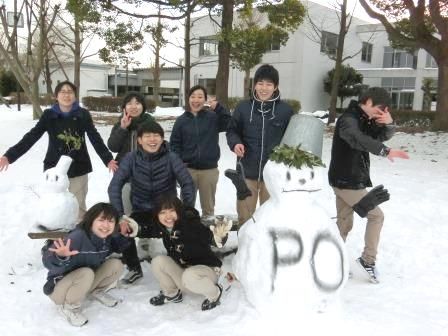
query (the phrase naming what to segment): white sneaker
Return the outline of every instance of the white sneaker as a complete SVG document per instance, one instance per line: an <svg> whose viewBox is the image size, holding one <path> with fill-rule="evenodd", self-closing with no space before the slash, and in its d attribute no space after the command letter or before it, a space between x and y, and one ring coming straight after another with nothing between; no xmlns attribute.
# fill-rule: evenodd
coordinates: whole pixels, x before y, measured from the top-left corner
<svg viewBox="0 0 448 336"><path fill-rule="evenodd" d="M119 302L119 300L106 292L103 290L96 290L91 293L91 297L98 301L104 305L108 307L112 307L116 306Z"/></svg>
<svg viewBox="0 0 448 336"><path fill-rule="evenodd" d="M75 326L80 327L84 325L88 322L88 319L82 314L81 309L81 305L79 304L63 304L58 307L59 312L64 316L71 325Z"/></svg>

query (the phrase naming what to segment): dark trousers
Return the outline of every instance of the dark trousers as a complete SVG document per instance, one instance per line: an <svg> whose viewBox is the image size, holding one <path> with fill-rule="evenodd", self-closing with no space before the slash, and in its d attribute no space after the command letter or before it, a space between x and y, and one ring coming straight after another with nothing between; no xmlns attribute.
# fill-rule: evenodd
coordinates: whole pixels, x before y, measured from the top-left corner
<svg viewBox="0 0 448 336"><path fill-rule="evenodd" d="M154 224L153 216L151 211L145 211L143 212L134 212L129 216L132 218L139 224L140 228L137 237L142 238L160 238L160 230L155 222ZM140 260L138 256L137 248L136 243L134 238L129 238L130 245L123 253L122 262L127 266L129 270L141 270Z"/></svg>

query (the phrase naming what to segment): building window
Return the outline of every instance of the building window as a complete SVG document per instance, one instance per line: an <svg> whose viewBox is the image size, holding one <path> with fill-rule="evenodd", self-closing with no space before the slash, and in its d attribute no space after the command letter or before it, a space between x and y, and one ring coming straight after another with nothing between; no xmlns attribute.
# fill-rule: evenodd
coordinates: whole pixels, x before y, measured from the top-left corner
<svg viewBox="0 0 448 336"><path fill-rule="evenodd" d="M390 47L385 47L384 51L383 68L412 68L416 69L417 63L418 58L416 53L412 54L405 51L401 50L394 49Z"/></svg>
<svg viewBox="0 0 448 336"><path fill-rule="evenodd" d="M361 60L364 62L371 63L373 46L372 44L367 42L363 42L362 45L362 49Z"/></svg>
<svg viewBox="0 0 448 336"><path fill-rule="evenodd" d="M215 95L216 93L216 79L212 78L202 78L198 79L198 84L206 88L208 94L211 95Z"/></svg>
<svg viewBox="0 0 448 336"><path fill-rule="evenodd" d="M277 35L279 34L273 34L270 39L267 46L267 51L279 51L281 46L280 41L280 36Z"/></svg>
<svg viewBox="0 0 448 336"><path fill-rule="evenodd" d="M205 37L200 37L199 40L199 56L207 56L218 55L218 41L215 36L209 36Z"/></svg>
<svg viewBox="0 0 448 336"><path fill-rule="evenodd" d="M426 63L425 67L428 68L438 68L438 66L434 58L428 53L427 52L426 59Z"/></svg>
<svg viewBox="0 0 448 336"><path fill-rule="evenodd" d="M338 35L330 32L322 31L321 42L321 46L320 51L327 54L331 55L335 55L336 53L337 46L338 40Z"/></svg>
<svg viewBox="0 0 448 336"><path fill-rule="evenodd" d="M413 110L413 104L415 88L415 84L416 80L415 77L391 77L389 78L382 78L381 86L389 91L391 95L392 99L392 108L397 109Z"/></svg>

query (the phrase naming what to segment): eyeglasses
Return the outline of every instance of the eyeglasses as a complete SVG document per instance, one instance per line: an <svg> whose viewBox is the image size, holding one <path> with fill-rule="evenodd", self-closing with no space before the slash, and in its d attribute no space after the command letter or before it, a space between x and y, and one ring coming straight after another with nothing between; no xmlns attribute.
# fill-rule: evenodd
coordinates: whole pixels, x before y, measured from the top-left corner
<svg viewBox="0 0 448 336"><path fill-rule="evenodd" d="M71 91L66 91L62 90L61 92L60 90L58 94L65 95L73 95L74 93L74 91L70 90Z"/></svg>

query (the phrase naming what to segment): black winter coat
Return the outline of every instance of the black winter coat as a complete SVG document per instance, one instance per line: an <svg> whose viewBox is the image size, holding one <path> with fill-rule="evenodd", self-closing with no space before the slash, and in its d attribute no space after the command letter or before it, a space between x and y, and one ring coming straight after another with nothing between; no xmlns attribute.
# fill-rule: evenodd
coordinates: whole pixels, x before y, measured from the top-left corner
<svg viewBox="0 0 448 336"><path fill-rule="evenodd" d="M370 161L369 152L376 155L387 156L387 147L381 142L389 139L393 136L395 129L395 125L377 125L374 120L369 120L367 116L356 101L352 101L346 111L337 121L334 133L331 154L331 160L328 175L330 185L337 188L358 190L373 186L370 177Z"/></svg>
<svg viewBox="0 0 448 336"><path fill-rule="evenodd" d="M177 118L173 127L170 139L170 149L179 155L188 168L199 169L209 169L216 168L220 157L219 138L219 132L226 131L230 118L230 114L224 107L218 104L214 112L209 110L200 110L196 116L192 113L187 111Z"/></svg>
<svg viewBox="0 0 448 336"><path fill-rule="evenodd" d="M288 125L290 119L293 114L292 108L286 103L281 101L278 95L276 100L265 102L261 102L255 99L243 101L238 105L233 113L226 135L228 144L232 152L236 144L243 144L245 147L245 154L241 161L245 171L245 177L254 180L263 180L262 173L265 165L274 147L279 145Z"/></svg>
<svg viewBox="0 0 448 336"><path fill-rule="evenodd" d="M145 152L139 145L137 150L129 153L123 158L109 185L108 192L111 204L119 211L120 215L123 215L122 192L123 185L129 181L131 185L131 201L132 207L134 212L149 211L154 207L154 201L162 194L168 193L177 194L176 183L180 185L182 201L193 207L195 188L193 180L186 167L177 154L170 152L166 141L165 140L157 153L151 153Z"/></svg>
<svg viewBox="0 0 448 336"><path fill-rule="evenodd" d="M129 152L137 149L137 130L140 125L145 122L155 120L149 113L143 112L138 118L133 118L129 127L125 129L121 128L121 122L117 122L113 127L107 143L110 150L117 153L115 160L120 162L123 157ZM120 119L121 120L122 116L121 114Z"/></svg>
<svg viewBox="0 0 448 336"><path fill-rule="evenodd" d="M67 274L81 267L88 267L95 270L102 264L109 255L115 252L120 254L128 247L129 243L127 238L118 233L115 233L104 239L98 237L90 231L89 235L84 229L77 227L68 234L64 241L71 239L70 249L79 251L79 253L70 257L62 258L56 255L56 253L50 251L46 247L43 251L42 260L44 265L49 271L47 277L47 281L44 287L44 293L48 295L52 293L55 285L61 279ZM47 247L54 247L53 243Z"/></svg>
<svg viewBox="0 0 448 336"><path fill-rule="evenodd" d="M160 223L156 224L156 230L153 234L153 237L161 237L168 255L182 267L198 265L205 265L211 267L221 267L223 262L211 251L211 246L215 244L212 231L201 223L199 214L197 210L191 207L186 206L183 210L171 231Z"/></svg>
<svg viewBox="0 0 448 336"><path fill-rule="evenodd" d="M62 113L59 109L58 103L49 109L46 109L36 125L27 133L23 137L17 144L7 150L4 155L8 158L9 163L13 163L30 149L42 136L46 131L48 134L48 146L44 161L44 170L54 167L57 163L62 155L69 155L73 160L68 172L68 177L71 178L84 175L92 171L92 164L88 152L85 139L86 134L98 155L106 166L113 158L95 127L89 112L86 109L79 107L78 103L74 103L72 110L67 113ZM65 134L73 135L81 138L81 148L75 151L57 136Z"/></svg>

